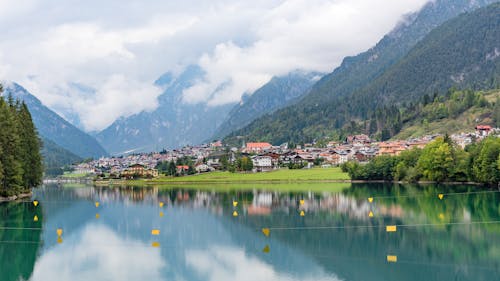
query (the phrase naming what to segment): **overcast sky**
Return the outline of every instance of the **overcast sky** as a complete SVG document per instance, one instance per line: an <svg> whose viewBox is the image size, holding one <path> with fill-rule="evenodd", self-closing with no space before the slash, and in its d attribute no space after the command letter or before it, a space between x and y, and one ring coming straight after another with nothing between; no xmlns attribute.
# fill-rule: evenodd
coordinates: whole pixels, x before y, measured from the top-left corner
<svg viewBox="0 0 500 281"><path fill-rule="evenodd" d="M160 75L168 71L177 73L190 64L199 64L206 72L206 77L184 93L185 102L204 102L215 105L238 101L245 92L251 92L264 84L274 75L281 75L296 69L312 71L330 72L348 55L354 55L371 47L400 21L403 15L418 10L427 0L167 0L78 0L0 0L0 80L18 82L55 111L68 117L72 114L79 117L86 130L102 130L116 119L146 110L153 110L157 105L157 97L163 91L152 84ZM227 86L215 96L210 95L222 82Z"/></svg>

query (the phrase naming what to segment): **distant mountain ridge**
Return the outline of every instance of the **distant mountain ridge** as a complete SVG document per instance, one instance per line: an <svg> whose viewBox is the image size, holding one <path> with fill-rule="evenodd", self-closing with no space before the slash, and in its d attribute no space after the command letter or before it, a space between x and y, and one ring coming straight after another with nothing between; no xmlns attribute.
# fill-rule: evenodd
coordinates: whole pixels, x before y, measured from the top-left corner
<svg viewBox="0 0 500 281"><path fill-rule="evenodd" d="M314 83L321 78L322 74L314 72L294 71L286 75L274 77L267 83L257 90L250 96L244 95L241 102L233 107L231 111L225 119L224 123L219 127L214 135L214 139L226 136L233 131L240 129L259 117L289 105L295 102L309 91Z"/></svg>
<svg viewBox="0 0 500 281"><path fill-rule="evenodd" d="M436 0L425 5L419 12L409 16L399 25L371 49L354 57L346 57L342 64L330 74L323 77L301 101L256 120L246 127L233 133L227 140L239 135L245 136L248 141L258 140L279 143L290 141L309 141L330 135L335 131L349 125L353 121L366 118L374 112L378 106L392 102L403 102L425 94L422 90L435 73L439 77L447 73L436 67L430 71L416 68L414 73L411 66L420 67L419 58L425 53L429 60L432 56L430 49L437 50L435 43L445 50L444 41L436 41L439 34L429 38L425 46L414 49L430 31L447 20L465 12L470 11L496 1L464 1ZM416 78L411 84L415 88L400 96L396 93L409 90L404 88L407 84L402 75L403 69L405 79L420 72L425 79ZM439 87L429 87L424 90L436 89L441 91L452 84L443 82L445 78L440 78ZM455 39L460 38L459 34L453 33L453 22L441 36L456 36ZM456 60L453 64L464 59L459 56L446 56L445 61ZM488 48L498 43L493 36L488 36L490 41ZM490 19L493 23L483 22L484 25L498 24L498 18ZM484 48L478 48L482 50L472 57L476 58L480 54L487 56ZM476 76L464 82L469 84L478 82ZM490 49L487 54L495 53L495 49ZM482 29L479 23L475 28ZM495 9L495 3L489 10ZM414 50L413 54L409 55L410 50ZM392 84L392 91L387 87ZM461 39L453 41L458 44ZM475 21L469 16L469 21ZM458 66L452 70L458 70ZM494 15L494 11L489 15Z"/></svg>
<svg viewBox="0 0 500 281"><path fill-rule="evenodd" d="M92 157L97 158L108 154L99 143L94 138L78 129L41 103L38 99L21 86L15 83L6 83L3 95L7 97L10 93L13 97L24 101L27 105L39 134L43 139L47 139L82 158Z"/></svg>
<svg viewBox="0 0 500 281"><path fill-rule="evenodd" d="M210 106L205 103L185 103L183 99L183 91L187 89L203 78L204 74L203 70L197 66L189 66L177 78L169 72L163 75L154 83L166 90L158 97L159 105L157 109L151 112L144 111L126 118L120 118L107 128L100 132L96 136L100 143L112 154L120 154L132 152L141 152L158 151L164 148L176 148L184 145L201 143L213 135L216 129L222 122L234 104L229 104L218 106Z"/></svg>

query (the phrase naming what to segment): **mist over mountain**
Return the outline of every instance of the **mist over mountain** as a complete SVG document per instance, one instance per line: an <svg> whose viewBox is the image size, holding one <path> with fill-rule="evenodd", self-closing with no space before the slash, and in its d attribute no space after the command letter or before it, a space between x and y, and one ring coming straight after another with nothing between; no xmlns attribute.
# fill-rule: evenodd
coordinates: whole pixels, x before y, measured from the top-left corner
<svg viewBox="0 0 500 281"><path fill-rule="evenodd" d="M417 13L408 16L392 31L385 36L371 49L354 57L347 57L340 66L313 86L310 92L295 104L258 119L239 131L233 132L232 136L246 136L246 140L264 140L279 143L287 141L309 141L329 135L358 119L365 118L373 112L382 104L392 102L404 102L408 98L415 99L429 91L438 90L442 91L453 85L465 87L494 78L487 70L495 69L495 63L491 62L491 58L495 53L493 46L498 46L500 36L496 37L498 18L489 18L480 23L481 19L474 19L470 16L463 21L458 20L436 32L416 49L413 48L435 28L446 21L464 12L471 11L496 1L464 1L436 0L428 3ZM473 36L474 40L467 39L461 34L466 28L472 36L476 28L479 35ZM482 55L482 59L472 64L464 56L471 55L476 60ZM472 70L484 64L476 74L465 68L468 63ZM484 46L481 35L490 41ZM448 55L438 58L436 54L442 54L449 51ZM492 15L496 12L495 6L491 6ZM462 70L469 74L461 76ZM432 81L434 76L439 81ZM437 59L437 63L433 63L433 59ZM443 72L443 67L449 70ZM488 77L478 77L483 74ZM490 61L484 60L488 56Z"/></svg>
<svg viewBox="0 0 500 281"><path fill-rule="evenodd" d="M153 111L149 112L145 111L125 118L120 118L107 128L100 132L96 136L100 143L112 154L120 154L130 152L158 151L167 148L174 148L184 145L200 143L211 137L217 128L223 121L227 114L235 104L231 103L219 106L211 106L204 103L190 103L183 98L183 91L194 85L196 81L203 79L204 72L197 66L189 66L177 77L170 73L163 74L154 84L164 89L163 93L158 97L159 106Z"/></svg>
<svg viewBox="0 0 500 281"><path fill-rule="evenodd" d="M323 76L319 73L312 72L294 71L289 74L277 77L273 77L270 81L257 90L253 94L243 96L242 101L233 108L226 118L223 124L216 131L214 138L219 138L224 136L247 125L254 120L266 114L274 112L274 111L287 106L297 101L301 97L308 93L314 83L318 81Z"/></svg>
<svg viewBox="0 0 500 281"><path fill-rule="evenodd" d="M78 156L83 158L94 157L100 157L108 154L99 143L94 138L80 130L61 117L44 105L34 96L21 86L15 83L6 83L3 95L7 97L10 93L14 98L22 100L26 103L31 114L35 125L41 137L50 140L59 146L70 151Z"/></svg>

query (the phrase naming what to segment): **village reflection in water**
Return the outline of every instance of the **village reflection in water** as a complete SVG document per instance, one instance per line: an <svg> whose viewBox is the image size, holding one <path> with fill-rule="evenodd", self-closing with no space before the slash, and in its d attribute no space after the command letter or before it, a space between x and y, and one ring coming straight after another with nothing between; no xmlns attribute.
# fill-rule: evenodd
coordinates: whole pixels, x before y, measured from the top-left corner
<svg viewBox="0 0 500 281"><path fill-rule="evenodd" d="M0 261L2 268L8 268L9 280L27 279L32 280L85 280L108 276L110 280L139 280L145 278L153 280L252 280L256 277L267 280L420 280L423 273L428 280L491 280L500 278L500 196L499 190L482 190L472 186L428 186L365 184L355 184L336 191L281 191L275 186L251 186L246 190L217 187L213 189L185 187L105 187L48 185L37 190L33 198L40 203L36 206L31 202L19 202L0 205L4 220L1 228ZM16 230L5 228L18 225ZM32 221L35 213L39 221ZM4 241L17 241L9 244Z"/></svg>

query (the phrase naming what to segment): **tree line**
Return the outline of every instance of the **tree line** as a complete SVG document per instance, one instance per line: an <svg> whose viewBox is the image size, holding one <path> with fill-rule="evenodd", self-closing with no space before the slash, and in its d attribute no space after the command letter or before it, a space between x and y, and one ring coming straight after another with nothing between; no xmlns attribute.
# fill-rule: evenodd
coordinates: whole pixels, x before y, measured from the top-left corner
<svg viewBox="0 0 500 281"><path fill-rule="evenodd" d="M36 129L33 123L31 115L25 103L14 99L10 96L6 99L0 96L0 196L9 196L18 194L38 185L42 183L43 171L42 157L40 153L41 143ZM4 90L0 84L0 86L0 93Z"/></svg>
<svg viewBox="0 0 500 281"><path fill-rule="evenodd" d="M404 151L399 156L378 156L365 165L354 162L348 162L342 165L343 172L348 172L352 179L359 180L376 180L416 182L421 180L425 181L448 182L453 181L464 182L469 181L488 184L498 184L500 181L500 138L492 136L487 138L482 141L473 143L467 146L463 149L456 144L447 136L437 138L428 144L422 149L415 148L410 150Z"/></svg>

